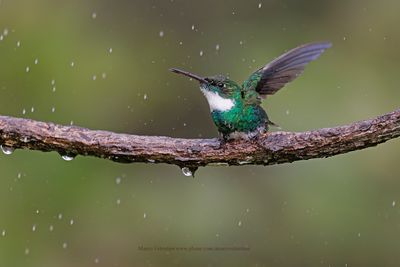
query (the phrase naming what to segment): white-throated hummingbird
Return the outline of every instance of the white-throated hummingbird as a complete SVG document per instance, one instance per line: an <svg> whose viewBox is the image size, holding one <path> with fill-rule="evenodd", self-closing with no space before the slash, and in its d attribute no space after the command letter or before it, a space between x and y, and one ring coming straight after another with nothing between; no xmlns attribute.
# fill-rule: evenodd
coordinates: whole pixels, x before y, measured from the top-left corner
<svg viewBox="0 0 400 267"><path fill-rule="evenodd" d="M275 59L263 67L257 70L240 86L235 82L222 75L203 77L181 70L174 68L170 71L184 75L200 82L200 88L208 101L210 108L212 118L224 140L235 139L248 139L256 137L267 131L269 125L276 125L270 121L266 113L261 106L261 100L268 95L272 95L296 78L301 74L308 63L318 58L325 49L331 47L331 43L327 42L305 44L291 50Z"/></svg>

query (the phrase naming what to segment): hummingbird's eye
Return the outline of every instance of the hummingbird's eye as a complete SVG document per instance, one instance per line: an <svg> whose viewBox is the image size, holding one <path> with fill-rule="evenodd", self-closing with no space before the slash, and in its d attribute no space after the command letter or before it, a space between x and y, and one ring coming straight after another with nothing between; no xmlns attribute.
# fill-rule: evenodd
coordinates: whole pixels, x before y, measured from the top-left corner
<svg viewBox="0 0 400 267"><path fill-rule="evenodd" d="M223 88L224 87L224 83L221 82L217 84L218 87Z"/></svg>

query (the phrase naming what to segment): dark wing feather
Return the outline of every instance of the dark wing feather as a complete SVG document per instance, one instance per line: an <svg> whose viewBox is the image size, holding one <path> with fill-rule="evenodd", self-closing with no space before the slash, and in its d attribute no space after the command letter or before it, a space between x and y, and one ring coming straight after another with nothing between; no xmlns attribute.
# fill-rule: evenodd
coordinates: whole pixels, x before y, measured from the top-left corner
<svg viewBox="0 0 400 267"><path fill-rule="evenodd" d="M277 92L277 91L296 78L303 72L306 65L310 62L318 58L327 48L331 47L331 43L326 42L316 43L306 44L293 49L277 58L262 68L258 70L249 77L252 82L245 82L243 85L243 91L255 90L261 96L271 95Z"/></svg>

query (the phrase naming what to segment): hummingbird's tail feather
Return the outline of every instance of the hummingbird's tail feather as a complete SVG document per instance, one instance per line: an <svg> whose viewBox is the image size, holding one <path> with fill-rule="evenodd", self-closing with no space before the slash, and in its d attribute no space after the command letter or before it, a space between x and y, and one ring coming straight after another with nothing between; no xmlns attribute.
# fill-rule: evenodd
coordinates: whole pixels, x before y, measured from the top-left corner
<svg viewBox="0 0 400 267"><path fill-rule="evenodd" d="M269 125L277 128L278 129L282 129L279 125L273 122L268 119L267 120L266 124L269 126Z"/></svg>

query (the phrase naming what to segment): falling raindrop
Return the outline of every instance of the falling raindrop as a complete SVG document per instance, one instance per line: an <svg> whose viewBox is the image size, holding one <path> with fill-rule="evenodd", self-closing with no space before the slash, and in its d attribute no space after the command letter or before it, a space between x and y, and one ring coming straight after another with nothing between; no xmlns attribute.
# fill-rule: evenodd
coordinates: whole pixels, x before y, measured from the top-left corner
<svg viewBox="0 0 400 267"><path fill-rule="evenodd" d="M195 30L195 25L192 25L191 28L193 30Z"/></svg>
<svg viewBox="0 0 400 267"><path fill-rule="evenodd" d="M115 181L118 186L121 182L121 177L116 177L116 180Z"/></svg>
<svg viewBox="0 0 400 267"><path fill-rule="evenodd" d="M55 92L56 90L56 86L53 86L52 88L52 92Z"/></svg>
<svg viewBox="0 0 400 267"><path fill-rule="evenodd" d="M0 145L0 147L2 151L5 155L11 155L14 151L15 149L11 147L3 145Z"/></svg>
<svg viewBox="0 0 400 267"><path fill-rule="evenodd" d="M97 264L99 263L99 259L97 258L96 257L94 261L96 265Z"/></svg>
<svg viewBox="0 0 400 267"><path fill-rule="evenodd" d="M396 201L393 201L392 203L392 207L395 207L396 203Z"/></svg>
<svg viewBox="0 0 400 267"><path fill-rule="evenodd" d="M35 110L35 108L33 107L31 107L31 112L32 114Z"/></svg>
<svg viewBox="0 0 400 267"><path fill-rule="evenodd" d="M74 220L72 218L70 221L70 225L73 225L74 224Z"/></svg>
<svg viewBox="0 0 400 267"><path fill-rule="evenodd" d="M51 85L53 85L54 86L56 82L54 79L51 81Z"/></svg>
<svg viewBox="0 0 400 267"><path fill-rule="evenodd" d="M36 230L36 225L35 223L32 227L32 231L35 232Z"/></svg>
<svg viewBox="0 0 400 267"><path fill-rule="evenodd" d="M25 115L26 114L26 110L24 109L23 109L22 114Z"/></svg>
<svg viewBox="0 0 400 267"><path fill-rule="evenodd" d="M97 18L97 14L98 13L94 12L92 14L92 19L96 19Z"/></svg>
<svg viewBox="0 0 400 267"><path fill-rule="evenodd" d="M94 82L97 78L97 76L95 75L94 76L93 74L92 79Z"/></svg>
<svg viewBox="0 0 400 267"><path fill-rule="evenodd" d="M113 52L113 48L110 47L108 50L110 54Z"/></svg>
<svg viewBox="0 0 400 267"><path fill-rule="evenodd" d="M104 71L101 76L102 76L102 79L106 79L107 75Z"/></svg>
<svg viewBox="0 0 400 267"><path fill-rule="evenodd" d="M10 33L9 32L8 28L5 28L3 31L3 35L6 36Z"/></svg>
<svg viewBox="0 0 400 267"><path fill-rule="evenodd" d="M66 242L65 241L62 245L63 249L66 249L67 247L68 246Z"/></svg>
<svg viewBox="0 0 400 267"><path fill-rule="evenodd" d="M261 2L258 4L258 8L261 8L262 7L262 3Z"/></svg>
<svg viewBox="0 0 400 267"><path fill-rule="evenodd" d="M204 52L201 50L199 54L201 56L203 56Z"/></svg>
<svg viewBox="0 0 400 267"><path fill-rule="evenodd" d="M217 51L220 49L220 45L218 43L215 48Z"/></svg>
<svg viewBox="0 0 400 267"><path fill-rule="evenodd" d="M54 226L52 225L49 226L49 231L52 232L54 230Z"/></svg>
<svg viewBox="0 0 400 267"><path fill-rule="evenodd" d="M164 31L160 31L159 34L160 37L163 37L164 35Z"/></svg>
<svg viewBox="0 0 400 267"><path fill-rule="evenodd" d="M149 99L148 98L147 94L144 94L143 99L145 100Z"/></svg>
<svg viewBox="0 0 400 267"><path fill-rule="evenodd" d="M28 65L25 70L27 73L30 71L30 67Z"/></svg>
<svg viewBox="0 0 400 267"><path fill-rule="evenodd" d="M38 58L37 57L34 61L34 63L36 66L39 62Z"/></svg>
<svg viewBox="0 0 400 267"><path fill-rule="evenodd" d="M57 216L60 221L63 217L62 213L59 213L58 216Z"/></svg>
<svg viewBox="0 0 400 267"><path fill-rule="evenodd" d="M28 255L30 252L29 248L25 248L25 255Z"/></svg>
<svg viewBox="0 0 400 267"><path fill-rule="evenodd" d="M19 41L18 40L16 44L18 48L19 47L21 46L21 42Z"/></svg>
<svg viewBox="0 0 400 267"><path fill-rule="evenodd" d="M56 109L54 108L56 107L52 107L51 112L54 113Z"/></svg>
<svg viewBox="0 0 400 267"><path fill-rule="evenodd" d="M242 225L242 221L239 221L238 224L239 227L243 226Z"/></svg>
<svg viewBox="0 0 400 267"><path fill-rule="evenodd" d="M119 199L117 199L116 204L119 205L121 204L121 200Z"/></svg>
<svg viewBox="0 0 400 267"><path fill-rule="evenodd" d="M4 237L6 234L6 230L3 229L1 235Z"/></svg>
<svg viewBox="0 0 400 267"><path fill-rule="evenodd" d="M74 67L75 66L75 62L72 61L70 64L71 67Z"/></svg>
<svg viewBox="0 0 400 267"><path fill-rule="evenodd" d="M145 212L143 215L144 220L145 218L146 220L147 215Z"/></svg>

